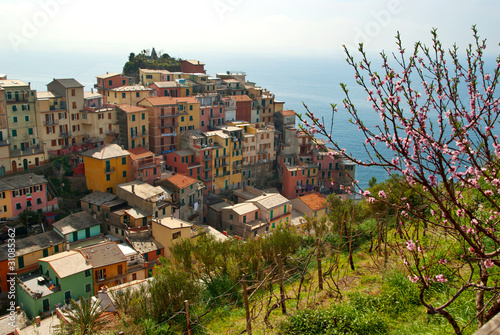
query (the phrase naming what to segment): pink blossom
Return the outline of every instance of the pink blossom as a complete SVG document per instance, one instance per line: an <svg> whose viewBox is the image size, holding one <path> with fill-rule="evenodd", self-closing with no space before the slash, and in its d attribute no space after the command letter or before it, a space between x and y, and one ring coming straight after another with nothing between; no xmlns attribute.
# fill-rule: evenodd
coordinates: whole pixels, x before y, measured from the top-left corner
<svg viewBox="0 0 500 335"><path fill-rule="evenodd" d="M469 252L474 253L475 251L473 247L470 247L468 248Z"/></svg>
<svg viewBox="0 0 500 335"><path fill-rule="evenodd" d="M443 265L446 264L447 264L447 259L440 259L438 263Z"/></svg>
<svg viewBox="0 0 500 335"><path fill-rule="evenodd" d="M409 280L413 283L417 283L419 280L418 276L415 275L415 276L408 275Z"/></svg>
<svg viewBox="0 0 500 335"><path fill-rule="evenodd" d="M416 249L416 244L411 240L410 240L406 242L405 243L408 250L413 251Z"/></svg>
<svg viewBox="0 0 500 335"><path fill-rule="evenodd" d="M492 260L488 259L484 261L484 264L486 268L492 268L494 266L494 262Z"/></svg>
<svg viewBox="0 0 500 335"><path fill-rule="evenodd" d="M443 274L438 274L440 275L436 275L435 278L436 281L442 283L444 283L448 281L444 276Z"/></svg>
<svg viewBox="0 0 500 335"><path fill-rule="evenodd" d="M378 194L379 196L380 197L386 199L387 198L385 193L382 189L381 192L380 190Z"/></svg>

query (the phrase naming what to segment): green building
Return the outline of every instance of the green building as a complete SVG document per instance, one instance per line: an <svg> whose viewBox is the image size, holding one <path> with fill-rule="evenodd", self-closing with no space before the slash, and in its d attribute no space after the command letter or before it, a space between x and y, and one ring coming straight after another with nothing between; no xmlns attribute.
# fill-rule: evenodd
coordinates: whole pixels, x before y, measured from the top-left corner
<svg viewBox="0 0 500 335"><path fill-rule="evenodd" d="M39 260L39 272L24 278L18 278L17 287L17 303L30 319L40 315L44 315L48 314L56 308L68 303L71 298L77 300L81 297L87 298L93 295L93 282L92 267L82 254L76 251L65 251Z"/></svg>

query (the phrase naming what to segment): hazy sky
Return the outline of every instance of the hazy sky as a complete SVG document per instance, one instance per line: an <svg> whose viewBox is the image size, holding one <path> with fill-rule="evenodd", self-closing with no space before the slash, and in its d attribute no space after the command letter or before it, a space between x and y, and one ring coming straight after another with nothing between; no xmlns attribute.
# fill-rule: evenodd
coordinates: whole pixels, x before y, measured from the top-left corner
<svg viewBox="0 0 500 335"><path fill-rule="evenodd" d="M410 47L416 40L430 41L430 28L437 27L440 35L447 46L454 42L464 48L471 40L470 26L477 24L482 36L489 39L490 50L498 54L500 0L478 0L474 1L456 0L321 0L300 1L296 0L187 0L183 1L159 0L140 1L122 0L0 0L0 52L15 58L16 53L66 51L114 53L126 53L154 47L176 57L195 58L204 53L232 53L310 56L328 56L341 53L341 44L353 46L362 41L371 50L394 49L394 34L399 30Z"/></svg>

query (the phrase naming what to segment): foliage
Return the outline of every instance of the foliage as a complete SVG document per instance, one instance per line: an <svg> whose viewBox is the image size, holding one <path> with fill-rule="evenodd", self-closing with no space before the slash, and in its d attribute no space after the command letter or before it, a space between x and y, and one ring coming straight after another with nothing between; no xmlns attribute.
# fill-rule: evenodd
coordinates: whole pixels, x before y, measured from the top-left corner
<svg viewBox="0 0 500 335"><path fill-rule="evenodd" d="M84 335L85 334L97 334L107 322L100 317L104 313L105 307L103 310L100 306L100 301L98 300L87 299L81 298L78 302L72 299L71 298L70 303L73 308L68 314L67 316L69 323L65 325L64 330L72 334L76 333Z"/></svg>
<svg viewBox="0 0 500 335"><path fill-rule="evenodd" d="M499 99L494 96L500 75L500 58L496 59L496 67L486 70L484 58L485 41L481 39L473 26L474 43L466 48L465 63L461 62L457 45L446 51L438 38L436 30L432 31L432 45L428 47L418 41L409 53L404 49L400 34L396 36L397 50L391 62L385 53L381 53L383 70L379 73L368 59L361 43L359 49L361 60L357 62L346 48L347 63L353 67L356 81L367 94L367 100L381 120L378 124L365 124L359 108L355 105L346 85L341 84L346 96L342 104L365 139L364 146L370 159L364 162L353 157L344 157L360 165L383 167L391 178L397 178L403 189L396 183L386 188L374 185L372 190L358 191L378 210L388 210L395 214L402 239L396 246L410 274L409 279L420 288L420 301L431 315L436 314L444 316L457 334L461 334L471 320L458 320L449 312L454 310L453 305L466 292L476 292L476 320L480 326L500 311L500 287L490 279L499 270L500 240L496 233L500 227L500 206L496 195L500 182L500 143L494 129L499 120ZM324 122L308 110L302 128L312 136L317 133L326 136L337 150L345 152L334 140L331 133L323 126ZM440 243L450 239L458 243L462 255L459 259L437 258L435 253ZM436 285L445 287L452 292L440 301L431 301L428 294ZM333 115L338 111L333 104Z"/></svg>
<svg viewBox="0 0 500 335"><path fill-rule="evenodd" d="M368 334L385 334L389 331L386 322L382 319L378 313L359 306L354 306L346 303L339 305L334 305L327 309L302 310L291 316L286 320L280 324L280 334L305 334L303 335L324 334L332 335L341 334L357 334L361 335Z"/></svg>
<svg viewBox="0 0 500 335"><path fill-rule="evenodd" d="M156 52L154 47L150 55L149 50L143 50L138 54L130 53L128 60L124 65L123 70L123 75L132 77L138 79L139 75L139 68L152 69L175 71L180 71L180 57L179 59L171 57L167 54L160 51Z"/></svg>

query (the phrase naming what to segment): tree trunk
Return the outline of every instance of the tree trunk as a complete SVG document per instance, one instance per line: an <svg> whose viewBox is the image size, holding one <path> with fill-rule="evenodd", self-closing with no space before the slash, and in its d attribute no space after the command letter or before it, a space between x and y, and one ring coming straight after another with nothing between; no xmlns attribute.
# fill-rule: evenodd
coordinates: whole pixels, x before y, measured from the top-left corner
<svg viewBox="0 0 500 335"><path fill-rule="evenodd" d="M318 236L317 247L317 257L318 275L318 284L319 290L323 290L323 275L322 271L321 254L321 241L319 237Z"/></svg>

